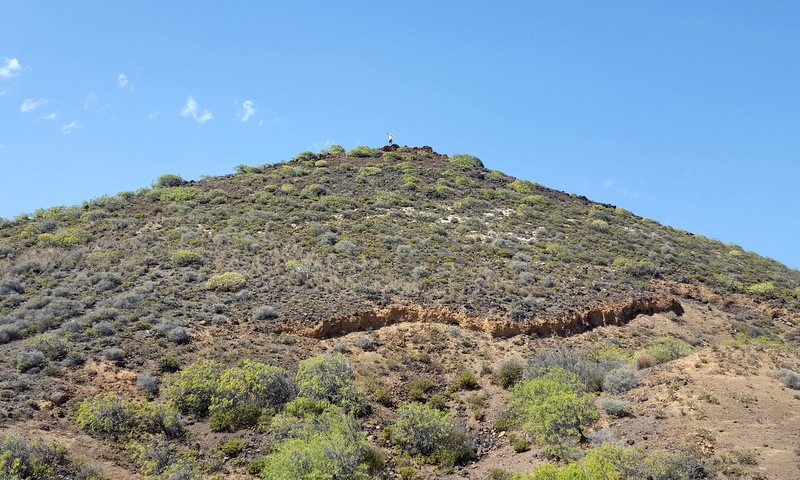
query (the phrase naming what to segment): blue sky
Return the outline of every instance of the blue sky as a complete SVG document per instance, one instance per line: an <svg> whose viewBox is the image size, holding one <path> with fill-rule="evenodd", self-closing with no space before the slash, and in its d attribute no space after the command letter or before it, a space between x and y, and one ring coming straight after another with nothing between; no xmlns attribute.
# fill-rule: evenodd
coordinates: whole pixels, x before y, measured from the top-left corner
<svg viewBox="0 0 800 480"><path fill-rule="evenodd" d="M430 145L440 152L478 155L489 168L622 207L665 224L733 243L800 269L798 198L800 131L800 4L796 2L708 1L410 2L359 1L339 2L280 1L200 2L3 0L0 9L0 197L0 216L8 218L43 207L73 204L105 194L141 188L163 173L179 173L185 178L232 173L234 165L270 163L330 145L384 145L386 131L396 132L395 142L413 146Z"/></svg>

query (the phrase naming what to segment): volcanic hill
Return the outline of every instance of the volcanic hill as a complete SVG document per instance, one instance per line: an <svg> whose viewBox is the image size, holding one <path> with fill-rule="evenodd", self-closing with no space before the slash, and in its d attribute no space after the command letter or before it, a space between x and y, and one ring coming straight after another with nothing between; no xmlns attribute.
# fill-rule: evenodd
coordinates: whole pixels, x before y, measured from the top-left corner
<svg viewBox="0 0 800 480"><path fill-rule="evenodd" d="M595 464L622 471L620 478L800 478L800 272L736 246L665 226L622 209L490 170L474 155L441 155L429 147L357 147L349 152L336 145L320 153L304 152L283 163L236 167L236 174L191 181L167 173L149 187L0 221L0 473L13 478L513 478L594 478L545 476L545 469L590 472ZM543 423L551 401L576 414L570 421Z"/></svg>

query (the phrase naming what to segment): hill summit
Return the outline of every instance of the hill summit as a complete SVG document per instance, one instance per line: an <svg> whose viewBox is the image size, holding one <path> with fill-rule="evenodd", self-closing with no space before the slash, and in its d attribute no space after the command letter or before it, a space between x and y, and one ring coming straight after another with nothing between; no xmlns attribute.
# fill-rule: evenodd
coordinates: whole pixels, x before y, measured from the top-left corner
<svg viewBox="0 0 800 480"><path fill-rule="evenodd" d="M403 478L457 475L473 478L528 472L547 459L567 461L599 455L587 436L591 431L632 438L646 428L629 414L597 413L598 398L628 403L640 419L667 413L650 409L647 404L683 357L705 351L706 364L726 338L746 349L758 338L765 369L785 369L791 385L798 356L783 348L800 338L800 272L738 247L665 226L622 209L487 169L481 160L468 154L442 155L430 148L392 145L381 149L331 147L319 153L304 152L283 163L236 167L236 174L187 181L174 174L162 175L148 188L90 200L79 206L44 208L0 225L0 388L0 427L14 435L0 437L0 463L41 440L61 454L53 475L85 471L73 458L82 457L110 478L164 477L175 474L300 478L277 467L291 439L348 437L330 442L353 446L348 471L339 457L306 451L302 454L348 473L326 478ZM507 418L509 410L524 418L524 393L502 389L518 382L536 382L543 377L581 399L588 423L571 433L559 431L558 448L532 424L515 424ZM450 449L444 453L412 436L411 420L438 425ZM712 451L689 452L704 476L723 471L736 445L724 456ZM630 389L603 379L623 367ZM317 386L321 376L342 374L331 386ZM640 451L629 451L642 466L655 461ZM664 398L663 408L695 397ZM147 455L149 451L163 452L163 466ZM792 463L775 461L771 473ZM630 395L626 399L602 397L616 393ZM505 384L512 365L519 371ZM591 364L594 380L583 377ZM124 449L110 439L129 441Z"/></svg>

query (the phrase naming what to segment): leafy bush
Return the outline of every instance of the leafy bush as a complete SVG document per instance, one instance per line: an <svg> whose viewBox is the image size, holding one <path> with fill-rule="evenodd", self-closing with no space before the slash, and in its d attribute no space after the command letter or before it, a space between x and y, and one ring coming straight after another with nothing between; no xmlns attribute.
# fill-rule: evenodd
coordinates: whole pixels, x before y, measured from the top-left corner
<svg viewBox="0 0 800 480"><path fill-rule="evenodd" d="M319 158L318 157L317 155L310 151L305 151L298 154L294 157L293 156L292 161L315 161Z"/></svg>
<svg viewBox="0 0 800 480"><path fill-rule="evenodd" d="M152 397L157 395L159 390L159 383L157 378L147 372L140 372L137 376L136 386L144 390L148 395Z"/></svg>
<svg viewBox="0 0 800 480"><path fill-rule="evenodd" d="M25 288L23 284L18 280L14 278L10 278L8 279L0 280L0 295L21 294L25 294Z"/></svg>
<svg viewBox="0 0 800 480"><path fill-rule="evenodd" d="M692 349L691 345L684 341L679 339L664 336L656 339L650 343L647 347L643 349L641 353L647 354L652 357L656 364L662 364L685 356L691 353Z"/></svg>
<svg viewBox="0 0 800 480"><path fill-rule="evenodd" d="M364 158L373 157L379 157L383 153L379 150L366 146L358 146L346 152L346 156L351 157L360 157Z"/></svg>
<svg viewBox="0 0 800 480"><path fill-rule="evenodd" d="M522 379L524 370L523 365L518 362L510 361L503 364L497 372L492 376L492 382L506 389L513 387L518 382Z"/></svg>
<svg viewBox="0 0 800 480"><path fill-rule="evenodd" d="M635 260L622 257L617 257L613 263L613 268L617 271L630 276L640 278L654 278L660 275L658 268L651 262L647 260Z"/></svg>
<svg viewBox="0 0 800 480"><path fill-rule="evenodd" d="M46 358L44 354L36 349L32 351L24 351L19 353L16 358L15 365L18 370L24 373L41 367L46 363Z"/></svg>
<svg viewBox="0 0 800 480"><path fill-rule="evenodd" d="M626 365L623 361L596 354L596 352L585 352L569 347L561 347L550 350L540 351L528 359L526 378L534 378L546 374L553 368L563 369L576 375L581 385L592 391L601 391L606 374L613 369Z"/></svg>
<svg viewBox="0 0 800 480"><path fill-rule="evenodd" d="M181 413L193 415L197 417L207 417L213 398L216 394L222 370L221 366L212 360L198 360L173 375L169 380L166 392L172 403Z"/></svg>
<svg viewBox="0 0 800 480"><path fill-rule="evenodd" d="M428 393L434 388L434 384L432 380L428 378L419 378L411 380L408 384L408 392L410 400L420 402L425 401L428 397Z"/></svg>
<svg viewBox="0 0 800 480"><path fill-rule="evenodd" d="M366 438L353 418L334 408L323 413L311 422L297 421L290 429L290 438L277 445L272 453L263 460L260 473L261 478L272 480L295 479L312 479L327 480L342 479L365 480L373 478L370 474L370 464L375 465L374 454L369 448Z"/></svg>
<svg viewBox="0 0 800 480"><path fill-rule="evenodd" d="M0 478L11 480L54 480L68 478L87 480L99 480L103 478L99 472L73 462L67 457L65 449L59 445L46 443L38 440L31 440L15 435L1 435L0 440Z"/></svg>
<svg viewBox="0 0 800 480"><path fill-rule="evenodd" d="M458 377L449 385L447 391L450 393L461 390L474 390L480 388L477 376L473 372L465 371L460 373Z"/></svg>
<svg viewBox="0 0 800 480"><path fill-rule="evenodd" d="M518 417L524 429L530 432L545 451L557 457L566 458L574 449L577 442L585 440L587 430L596 420L598 416L593 404L593 396L584 392L581 382L575 374L562 369L552 368L541 377L518 383L511 391L510 407Z"/></svg>
<svg viewBox="0 0 800 480"><path fill-rule="evenodd" d="M360 411L363 407L363 400L361 396L351 383L354 377L354 368L342 354L314 356L299 363L295 378L298 390L298 395L314 400L325 400L342 407L347 411L355 413Z"/></svg>
<svg viewBox="0 0 800 480"><path fill-rule="evenodd" d="M123 433L132 430L137 422L135 405L114 393L101 393L90 399L83 400L76 411L76 421L81 428L88 431L102 433Z"/></svg>
<svg viewBox="0 0 800 480"><path fill-rule="evenodd" d="M633 412L631 403L623 400L611 399L606 399L601 402L601 408L608 414L615 417L624 417L632 415Z"/></svg>
<svg viewBox="0 0 800 480"><path fill-rule="evenodd" d="M179 267L183 267L201 264L202 262L202 257L197 253L193 251L189 250L180 250L172 253L172 262Z"/></svg>
<svg viewBox="0 0 800 480"><path fill-rule="evenodd" d="M337 156L346 154L345 153L345 149L340 145L334 144L323 150L321 153L324 154Z"/></svg>
<svg viewBox="0 0 800 480"><path fill-rule="evenodd" d="M640 379L638 374L633 367L626 365L609 371L605 376L603 382L603 390L612 393L620 393L625 392L639 385Z"/></svg>
<svg viewBox="0 0 800 480"><path fill-rule="evenodd" d="M209 409L212 421L218 426L214 430L225 430L232 428L254 426L266 408L276 412L285 404L293 399L296 394L297 389L294 383L283 369L254 361L244 360L239 368L226 369L220 375Z"/></svg>
<svg viewBox="0 0 800 480"><path fill-rule="evenodd" d="M547 463L537 466L530 475L517 475L512 478L519 480L563 480L634 479L675 480L679 479L690 480L712 478L711 471L694 457L686 456L668 456L657 453L649 453L639 449L609 443L605 443L591 450L585 457L562 466Z"/></svg>
<svg viewBox="0 0 800 480"><path fill-rule="evenodd" d="M110 361L116 362L120 362L124 359L126 354L125 350L119 347L109 347L104 349L103 349L102 353L105 358Z"/></svg>
<svg viewBox="0 0 800 480"><path fill-rule="evenodd" d="M800 390L800 375L792 370L784 368L781 368L778 372L778 378L783 382L785 386L796 390Z"/></svg>
<svg viewBox="0 0 800 480"><path fill-rule="evenodd" d="M536 184L527 180L523 180L517 179L508 184L508 187L518 193L525 194L531 194L535 192Z"/></svg>
<svg viewBox="0 0 800 480"><path fill-rule="evenodd" d="M180 175L172 174L165 174L160 176L153 182L152 186L155 188L173 187L177 187L182 185L186 182Z"/></svg>
<svg viewBox="0 0 800 480"><path fill-rule="evenodd" d="M274 307L270 306L262 306L255 310L254 317L257 320L267 320L277 318L278 314Z"/></svg>
<svg viewBox="0 0 800 480"><path fill-rule="evenodd" d="M484 166L481 160L477 157L471 155L465 154L456 154L449 158L450 163L458 166L464 168L483 168Z"/></svg>
<svg viewBox="0 0 800 480"><path fill-rule="evenodd" d="M375 350L376 346L376 339L373 337L364 335L360 337L356 340L356 344L364 351L371 351Z"/></svg>
<svg viewBox="0 0 800 480"><path fill-rule="evenodd" d="M177 326L170 329L166 333L167 339L177 344L184 344L189 343L191 338L188 330L185 327Z"/></svg>
<svg viewBox="0 0 800 480"><path fill-rule="evenodd" d="M225 273L213 276L206 282L205 289L224 292L233 292L241 290L246 284L246 279L244 275L238 272L225 272Z"/></svg>
<svg viewBox="0 0 800 480"><path fill-rule="evenodd" d="M470 441L465 432L453 425L449 414L419 403L408 403L398 409L398 419L388 428L388 436L393 443L400 446L406 453L417 457L423 462L449 466L465 462L474 456L474 451Z"/></svg>

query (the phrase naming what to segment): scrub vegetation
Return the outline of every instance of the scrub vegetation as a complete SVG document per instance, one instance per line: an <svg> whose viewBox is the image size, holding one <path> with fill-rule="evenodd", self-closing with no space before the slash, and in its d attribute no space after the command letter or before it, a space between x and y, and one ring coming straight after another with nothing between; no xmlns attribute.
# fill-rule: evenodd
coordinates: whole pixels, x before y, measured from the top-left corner
<svg viewBox="0 0 800 480"><path fill-rule="evenodd" d="M747 445L739 422L728 432L715 427L713 418L755 415L769 436L780 429L769 420L780 406L792 405L800 388L800 272L730 244L664 226L621 209L487 169L481 159L467 154L444 156L427 147L330 147L321 152L303 152L283 163L236 167L235 174L192 181L167 173L140 190L40 210L0 222L0 420L0 472L11 478L262 478L266 479L495 478L652 478L656 479L751 478L762 470L800 476L796 463L771 450L774 439Z"/></svg>

